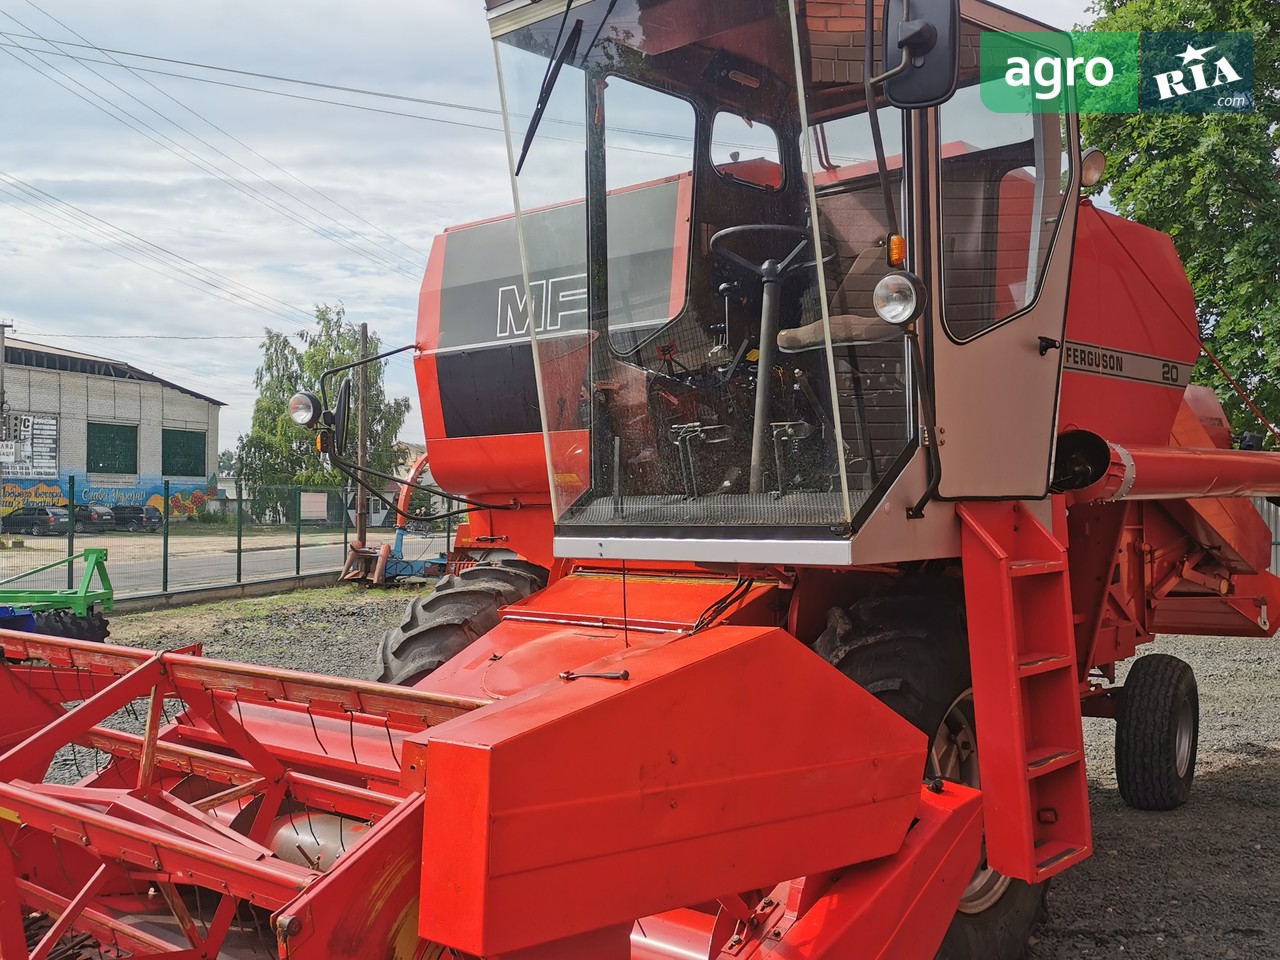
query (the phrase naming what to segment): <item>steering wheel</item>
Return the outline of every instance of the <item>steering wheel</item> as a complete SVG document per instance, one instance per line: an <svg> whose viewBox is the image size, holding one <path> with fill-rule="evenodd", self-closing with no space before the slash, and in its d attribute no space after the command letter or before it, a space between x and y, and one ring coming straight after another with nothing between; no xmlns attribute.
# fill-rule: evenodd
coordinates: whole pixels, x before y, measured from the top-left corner
<svg viewBox="0 0 1280 960"><path fill-rule="evenodd" d="M797 259L812 243L812 233L811 228L778 224L743 224L719 230L710 240L709 247L713 254L741 268L757 278L764 280L776 280L795 270L816 266L817 260L801 261ZM762 264L754 263L725 246L725 241L733 237L760 233L800 236L800 241L783 260L767 260ZM823 262L829 262L834 259L835 253L823 258Z"/></svg>
<svg viewBox="0 0 1280 960"><path fill-rule="evenodd" d="M771 373L773 369L780 309L779 289L785 276L796 270L817 265L817 260L802 261L798 258L812 245L812 233L810 228L776 224L745 224L720 230L711 238L709 246L713 253L761 280L763 289L758 347L756 391L754 407L749 489L750 494L764 493L764 466L773 377ZM762 264L755 264L724 246L724 241L733 237L756 233L800 236L800 241L782 260L768 259Z"/></svg>

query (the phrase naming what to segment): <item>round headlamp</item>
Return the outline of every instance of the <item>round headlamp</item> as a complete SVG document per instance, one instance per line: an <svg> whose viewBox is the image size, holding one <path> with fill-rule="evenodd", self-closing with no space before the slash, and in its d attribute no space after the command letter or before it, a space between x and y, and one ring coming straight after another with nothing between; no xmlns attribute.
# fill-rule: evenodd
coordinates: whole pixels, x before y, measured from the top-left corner
<svg viewBox="0 0 1280 960"><path fill-rule="evenodd" d="M1099 149L1091 147L1084 152L1081 159L1081 182L1083 187L1088 188L1095 186L1103 177L1107 162L1107 155Z"/></svg>
<svg viewBox="0 0 1280 960"><path fill-rule="evenodd" d="M872 301L875 312L884 321L895 326L912 322L922 314L925 303L925 292L921 281L914 275L905 271L888 274L878 282L873 293Z"/></svg>
<svg viewBox="0 0 1280 960"><path fill-rule="evenodd" d="M320 420L323 411L321 401L314 393L303 391L292 396L288 404L288 413L291 420L300 426L307 427L314 427Z"/></svg>

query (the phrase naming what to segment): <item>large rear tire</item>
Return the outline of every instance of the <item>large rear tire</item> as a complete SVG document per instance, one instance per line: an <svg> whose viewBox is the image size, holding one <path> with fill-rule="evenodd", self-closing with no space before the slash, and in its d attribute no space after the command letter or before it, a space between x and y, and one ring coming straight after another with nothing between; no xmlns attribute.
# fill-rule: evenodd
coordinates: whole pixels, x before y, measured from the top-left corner
<svg viewBox="0 0 1280 960"><path fill-rule="evenodd" d="M533 594L545 585L545 573L525 565L518 566L505 564L478 566L441 577L430 594L413 598L408 605L400 625L386 632L380 646L381 682L407 686L415 685L498 624L498 609Z"/></svg>
<svg viewBox="0 0 1280 960"><path fill-rule="evenodd" d="M889 591L870 595L846 611L835 608L828 615L828 627L814 647L840 670L931 738L924 776L944 778L979 788L977 727L974 714L961 585L958 581L931 578L902 582ZM985 850L937 954L937 960L1016 960L1022 956L1035 925L1043 918L1047 883L1034 885L1001 875L986 865Z"/></svg>

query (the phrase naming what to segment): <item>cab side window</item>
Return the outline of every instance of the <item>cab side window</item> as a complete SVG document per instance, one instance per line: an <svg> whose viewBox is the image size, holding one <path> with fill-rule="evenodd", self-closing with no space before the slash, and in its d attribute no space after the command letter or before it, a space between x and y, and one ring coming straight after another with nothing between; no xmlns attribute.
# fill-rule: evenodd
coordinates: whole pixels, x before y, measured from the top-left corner
<svg viewBox="0 0 1280 960"><path fill-rule="evenodd" d="M991 112L983 103L978 85L962 88L941 110L944 320L948 333L958 341L974 339L1033 304L1064 206L1069 182L1061 117L1055 114L1006 114Z"/></svg>

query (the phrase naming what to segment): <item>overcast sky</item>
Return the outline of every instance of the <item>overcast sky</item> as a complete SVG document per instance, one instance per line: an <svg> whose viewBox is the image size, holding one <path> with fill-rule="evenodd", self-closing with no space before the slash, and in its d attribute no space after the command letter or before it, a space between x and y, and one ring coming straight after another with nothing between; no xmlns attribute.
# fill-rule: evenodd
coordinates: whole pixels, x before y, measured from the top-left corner
<svg viewBox="0 0 1280 960"><path fill-rule="evenodd" d="M481 0L282 0L176 4L148 0L0 0L0 77L4 103L0 161L0 317L16 321L17 335L122 360L223 401L220 447L231 447L249 424L262 328L299 331L316 303L345 303L349 320L367 321L389 347L412 342L418 290L431 238L446 226L508 212L511 201L499 118L496 82ZM394 116L123 69L97 50L47 43L72 43L400 94L479 109L428 106L305 87L115 55L126 64L433 118ZM1066 29L1086 19L1085 0L1007 0L1005 5ZM415 401L402 439L421 441L422 429L409 361L401 356L388 370L388 391ZM54 49L106 65L50 54ZM242 339L164 339L160 337L234 337Z"/></svg>

